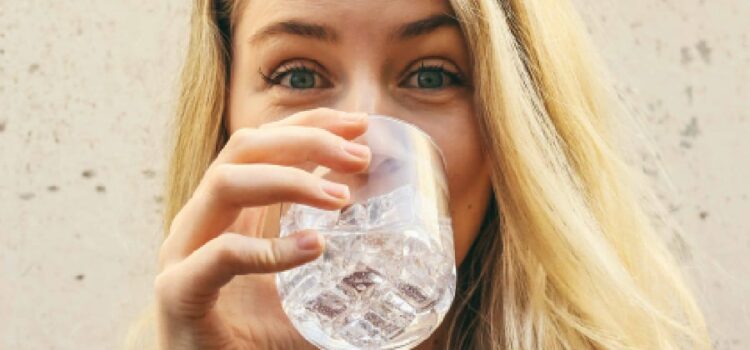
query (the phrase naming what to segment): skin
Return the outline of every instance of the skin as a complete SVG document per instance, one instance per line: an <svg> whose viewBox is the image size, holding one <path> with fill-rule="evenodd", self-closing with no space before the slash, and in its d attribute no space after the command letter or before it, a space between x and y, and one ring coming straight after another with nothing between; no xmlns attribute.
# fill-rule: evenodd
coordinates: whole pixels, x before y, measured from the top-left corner
<svg viewBox="0 0 750 350"><path fill-rule="evenodd" d="M478 232L491 190L487 164L483 156L473 103L468 52L458 24L441 16L452 12L448 2L435 0L391 1L277 0L251 1L242 11L232 41L232 61L226 122L231 138L207 171L192 198L178 214L160 251L161 271L155 280L160 344L164 349L315 349L298 334L282 311L272 273L311 261L321 253L325 242L314 232L303 231L278 239L278 202L298 202L333 210L345 205L350 196L346 186L325 181L293 166L307 161L345 172L358 172L370 165L370 149L347 142L367 131L367 113L391 115L417 125L431 135L445 155L457 262L461 264ZM437 349L446 333L442 326L417 349ZM432 25L406 27L424 19L432 19Z"/></svg>

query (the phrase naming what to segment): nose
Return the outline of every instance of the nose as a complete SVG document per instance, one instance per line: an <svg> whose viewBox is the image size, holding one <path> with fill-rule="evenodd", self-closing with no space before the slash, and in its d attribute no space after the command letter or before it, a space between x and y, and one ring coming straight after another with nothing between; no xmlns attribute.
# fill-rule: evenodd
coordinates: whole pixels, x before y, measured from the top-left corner
<svg viewBox="0 0 750 350"><path fill-rule="evenodd" d="M395 111L393 104L389 101L388 88L381 78L378 72L374 69L366 67L363 63L352 73L348 82L344 87L344 89L334 108L345 111L352 112L363 112L371 114L377 114L392 115Z"/></svg>
<svg viewBox="0 0 750 350"><path fill-rule="evenodd" d="M381 77L378 70L364 63L360 63L352 73L334 108L351 112L363 112L373 115L385 115L401 119L405 111L399 109L399 102L390 94L388 82ZM404 156L401 141L397 139L397 134L389 132L389 127L385 125L371 125L366 134L356 140L371 147L372 158L367 172L359 175L366 179L370 175L378 173L395 173L399 168Z"/></svg>

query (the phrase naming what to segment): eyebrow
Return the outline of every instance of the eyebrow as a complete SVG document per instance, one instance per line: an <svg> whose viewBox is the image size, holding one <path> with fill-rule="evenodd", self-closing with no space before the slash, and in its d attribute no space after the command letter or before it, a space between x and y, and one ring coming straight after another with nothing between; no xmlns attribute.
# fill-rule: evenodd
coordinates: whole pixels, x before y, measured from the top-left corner
<svg viewBox="0 0 750 350"><path fill-rule="evenodd" d="M297 20L285 20L268 25L251 36L250 43L256 43L262 41L272 36L283 34L293 35L316 40L334 42L338 40L335 32L332 28L318 24L308 23Z"/></svg>
<svg viewBox="0 0 750 350"><path fill-rule="evenodd" d="M459 27L459 23L456 17L443 13L430 16L423 19L405 24L396 31L396 37L402 40L410 39L416 37L430 33L442 27Z"/></svg>
<svg viewBox="0 0 750 350"><path fill-rule="evenodd" d="M291 19L273 23L263 28L251 36L250 43L256 43L262 41L272 36L286 34L322 41L335 42L339 39L335 30L328 26L312 23L305 22L300 20ZM410 39L424 35L446 26L458 27L459 23L456 18L447 14L436 14L413 22L407 23L399 27L390 37L391 39L396 38L402 40Z"/></svg>

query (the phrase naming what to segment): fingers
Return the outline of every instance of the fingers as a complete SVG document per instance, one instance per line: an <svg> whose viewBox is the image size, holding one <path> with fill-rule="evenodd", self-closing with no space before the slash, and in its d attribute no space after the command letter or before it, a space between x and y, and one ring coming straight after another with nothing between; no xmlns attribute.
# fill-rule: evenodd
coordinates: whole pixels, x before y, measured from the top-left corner
<svg viewBox="0 0 750 350"><path fill-rule="evenodd" d="M336 209L346 204L350 195L347 186L323 179L297 168L266 164L222 164L210 169L205 175L203 181L190 200L175 218L168 236L162 245L161 257L164 263L174 262L185 258L193 251L226 229L234 220L243 207L263 206L281 202L292 202L305 204L325 209Z"/></svg>
<svg viewBox="0 0 750 350"><path fill-rule="evenodd" d="M268 164L223 164L209 170L204 177L204 182L201 188L197 189L197 195L204 196L210 209L227 210L266 205L282 202L291 202L300 203L327 209L334 209L344 204L350 195L346 185L336 183L323 179L297 168Z"/></svg>
<svg viewBox="0 0 750 350"><path fill-rule="evenodd" d="M316 163L338 171L353 172L364 170L369 163L371 155L368 147L348 140L327 130L312 127L291 125L264 129L255 129L247 128L239 130L233 134L213 164L234 163L266 163L282 165L295 165L310 162Z"/></svg>
<svg viewBox="0 0 750 350"><path fill-rule="evenodd" d="M169 235L163 244L160 257L163 264L179 261L223 231L234 221L243 207L265 206L281 202L296 202L327 209L334 209L345 205L349 198L348 188L319 178L299 169L285 166L307 163L319 164L338 171L353 172L363 170L368 166L371 156L368 147L346 141L365 132L367 125L366 114L349 113L322 108L300 112L278 121L266 124L257 129L245 128L235 132L209 168L192 196L173 220Z"/></svg>
<svg viewBox="0 0 750 350"><path fill-rule="evenodd" d="M301 231L283 238L268 239L248 237L233 233L225 233L213 239L197 250L183 261L163 271L156 279L156 292L162 304L168 309L173 308L173 312L192 313L183 317L190 317L202 315L210 308L219 289L230 281L234 276L252 273L267 273L285 270L313 260L323 252L323 238L314 231Z"/></svg>
<svg viewBox="0 0 750 350"><path fill-rule="evenodd" d="M319 128L327 130L346 139L351 139L363 134L367 127L367 113L353 113L340 111L327 108L317 108L299 112L277 121L261 125L260 129L273 128L285 126L306 126Z"/></svg>

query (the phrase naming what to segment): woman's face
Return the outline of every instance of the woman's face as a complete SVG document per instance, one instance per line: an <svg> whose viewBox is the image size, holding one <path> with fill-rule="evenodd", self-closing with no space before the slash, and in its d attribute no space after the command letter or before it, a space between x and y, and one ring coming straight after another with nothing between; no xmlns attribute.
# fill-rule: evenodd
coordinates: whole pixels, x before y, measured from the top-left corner
<svg viewBox="0 0 750 350"><path fill-rule="evenodd" d="M480 136L474 110L471 82L472 71L466 45L459 26L447 1L435 0L345 0L251 0L241 11L232 40L232 61L227 123L230 133L245 127L255 127L302 110L320 107L393 116L417 125L433 137L446 158L457 260L461 263L477 234L485 211L490 190L488 170L480 145Z"/></svg>

